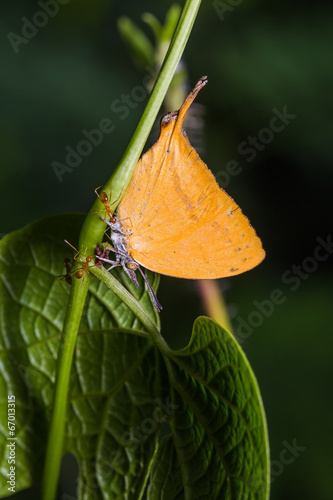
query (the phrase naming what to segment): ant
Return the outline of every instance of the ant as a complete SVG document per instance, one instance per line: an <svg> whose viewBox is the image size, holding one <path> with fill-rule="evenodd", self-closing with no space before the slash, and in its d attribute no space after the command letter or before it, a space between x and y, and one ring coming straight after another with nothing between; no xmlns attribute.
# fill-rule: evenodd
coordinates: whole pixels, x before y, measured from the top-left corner
<svg viewBox="0 0 333 500"><path fill-rule="evenodd" d="M74 273L75 278L80 279L84 276L84 275L86 271L92 280L92 277L89 272L88 269L89 265L92 260L92 256L90 255L86 256L85 258L85 262L83 262L76 257L81 253L74 246L66 240L63 240L77 252L74 257L75 258L73 259L82 264L82 267L75 271L75 275Z"/></svg>
<svg viewBox="0 0 333 500"><path fill-rule="evenodd" d="M103 186L98 186L95 190L96 195L98 196L101 202L104 206L106 212L110 219L111 223L115 224L117 222L116 213L115 211L114 211L110 208L109 197L105 191L102 191L99 195L98 190ZM119 197L113 203L117 202L121 195L119 195ZM92 213L95 213L101 211L101 210L97 211ZM110 189L110 195L111 193L111 187Z"/></svg>
<svg viewBox="0 0 333 500"><path fill-rule="evenodd" d="M66 282L70 285L72 284L72 276L71 278L72 267L70 258L65 258L64 263L65 268L66 266L66 274L59 277L62 279L64 278Z"/></svg>
<svg viewBox="0 0 333 500"><path fill-rule="evenodd" d="M61 285L61 280L64 279L70 286L72 283L72 275L71 277L72 270L71 259L69 258L65 258L64 263L65 268L66 266L66 274L55 277L57 278L59 283L65 291L66 291L62 284Z"/></svg>

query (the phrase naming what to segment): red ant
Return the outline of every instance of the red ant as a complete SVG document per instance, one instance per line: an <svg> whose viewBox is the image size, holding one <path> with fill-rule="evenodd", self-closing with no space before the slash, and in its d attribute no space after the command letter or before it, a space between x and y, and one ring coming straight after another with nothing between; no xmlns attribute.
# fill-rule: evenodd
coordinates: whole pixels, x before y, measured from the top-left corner
<svg viewBox="0 0 333 500"><path fill-rule="evenodd" d="M117 222L116 216L116 212L114 211L110 208L109 197L105 191L104 191L100 194L99 195L98 190L103 186L100 186L94 190L96 194L99 198L101 202L104 206L106 212L110 219L110 220L113 224ZM120 197L120 194L119 197L113 203L117 202ZM101 211L101 210L97 211L92 213L95 213ZM110 194L111 192L111 187L110 189Z"/></svg>
<svg viewBox="0 0 333 500"><path fill-rule="evenodd" d="M89 265L92 260L92 256L90 255L86 256L85 258L85 262L83 262L76 257L81 253L75 247L66 240L63 240L77 252L75 256L74 255L74 260L82 264L82 267L77 270L76 270L74 275L77 279L81 279L84 275L86 271L92 280L92 277L89 272L88 270Z"/></svg>

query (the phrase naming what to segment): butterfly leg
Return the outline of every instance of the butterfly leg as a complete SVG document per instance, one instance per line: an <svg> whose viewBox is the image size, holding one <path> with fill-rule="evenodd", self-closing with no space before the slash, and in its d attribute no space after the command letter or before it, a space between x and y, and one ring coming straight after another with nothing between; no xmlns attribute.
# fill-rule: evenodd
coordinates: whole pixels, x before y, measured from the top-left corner
<svg viewBox="0 0 333 500"><path fill-rule="evenodd" d="M103 250L98 247L96 249L96 259L102 262L106 262L112 265L106 269L108 271L116 267L121 265L123 269L127 275L131 280L137 289L139 285L136 275L136 271L139 270L147 286L153 304L159 313L162 309L162 307L158 300L156 295L149 281L137 262L133 260L127 252L122 250L118 247L114 248L104 243ZM114 262L107 257L110 251L114 252L116 255L116 259ZM112 229L112 223L109 223L101 217L99 218L105 221ZM116 247L117 239L114 243Z"/></svg>
<svg viewBox="0 0 333 500"><path fill-rule="evenodd" d="M159 313L162 309L162 307L158 300L156 295L149 281L139 265L139 264L134 261L128 261L128 255L120 250L110 247L106 247L107 249L112 251L117 254L116 259L121 261L123 269L137 288L140 286L137 280L135 271L139 270L148 288L148 289L152 302Z"/></svg>
<svg viewBox="0 0 333 500"><path fill-rule="evenodd" d="M116 267L121 265L120 260L120 259L115 260L117 261L113 261L107 258L101 256L97 256L98 260L103 262L111 264L111 266L110 267L106 269L108 271Z"/></svg>
<svg viewBox="0 0 333 500"><path fill-rule="evenodd" d="M135 270L133 270L127 267L126 265L127 264L123 262L122 266L125 272L131 280L137 289L138 287L139 289L139 284L137 280L136 273L135 275Z"/></svg>

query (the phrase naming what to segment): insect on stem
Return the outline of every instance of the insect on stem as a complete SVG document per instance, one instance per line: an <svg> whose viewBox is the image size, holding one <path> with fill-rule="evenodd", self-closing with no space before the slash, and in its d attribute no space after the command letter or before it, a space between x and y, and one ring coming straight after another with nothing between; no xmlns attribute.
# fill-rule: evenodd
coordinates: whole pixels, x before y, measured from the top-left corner
<svg viewBox="0 0 333 500"><path fill-rule="evenodd" d="M82 267L76 270L75 271L75 275L74 273L75 278L80 279L84 277L85 273L87 273L92 280L92 277L88 270L89 267L93 267L95 265L89 266L92 260L92 256L91 255L85 256L85 254L87 250L87 247L84 253L85 260L84 262L76 257L81 253L81 250L77 250L73 245L66 240L64 240L67 244L77 252L74 257L74 261L75 260L81 264L82 264Z"/></svg>
<svg viewBox="0 0 333 500"><path fill-rule="evenodd" d="M96 195L104 206L105 210L105 215L107 214L112 222L115 223L117 219L116 218L116 212L114 211L110 208L110 204L109 202L111 198L111 193L112 189L110 186L110 196L107 195L106 191L102 191L99 195L98 190L103 186L100 186L95 189L95 193ZM122 192L114 202L111 203L113 204L117 202L121 196ZM103 211L103 209L102 209L91 213L97 213L101 211Z"/></svg>

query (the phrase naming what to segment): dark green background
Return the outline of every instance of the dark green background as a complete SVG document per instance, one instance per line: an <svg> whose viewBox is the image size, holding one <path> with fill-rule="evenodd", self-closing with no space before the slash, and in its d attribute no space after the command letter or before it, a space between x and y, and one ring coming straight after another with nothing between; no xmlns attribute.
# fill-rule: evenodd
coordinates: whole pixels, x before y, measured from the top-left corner
<svg viewBox="0 0 333 500"><path fill-rule="evenodd" d="M247 323L249 315L258 310L253 301L267 301L275 289L281 290L284 302L274 307L242 345L258 378L267 414L273 465L272 499L330 500L333 496L331 473L333 468L331 423L332 415L332 255L301 279L296 290L281 277L295 265L304 266L318 244L316 238L326 239L332 232L332 70L333 41L331 2L246 0L226 11L222 20L214 7L215 2L204 0L184 56L192 87L201 75L208 75L209 83L197 99L205 106L202 157L221 182L223 169L230 159L238 162L242 172L232 177L226 189L240 205L262 239L267 256L263 264L251 272L221 282L236 331L240 318ZM114 100L140 86L145 75L135 68L117 30L117 18L128 15L150 35L139 15L146 11L152 12L162 21L171 2L128 0L124 2L71 0L26 44L21 44L16 55L7 37L9 31L21 35L23 15L30 20L40 8L36 2L13 0L1 6L1 79L0 148L1 162L0 233L4 235L46 215L69 211L88 211L95 198L94 188L104 183L121 157L144 108L144 100L123 120L109 108ZM164 308L161 317L164 336L175 346L186 345L195 316L203 313L196 283L162 277L159 296ZM54 161L64 162L67 145L74 147L84 138L81 131L96 128L102 118L110 118L115 127L81 164L59 182L51 166ZM269 125L275 108L281 111L285 105L295 117L250 163L238 150L238 145ZM291 454L282 451L294 441L305 449L291 462ZM290 463L280 463L284 456ZM238 3L230 0L223 5Z"/></svg>

